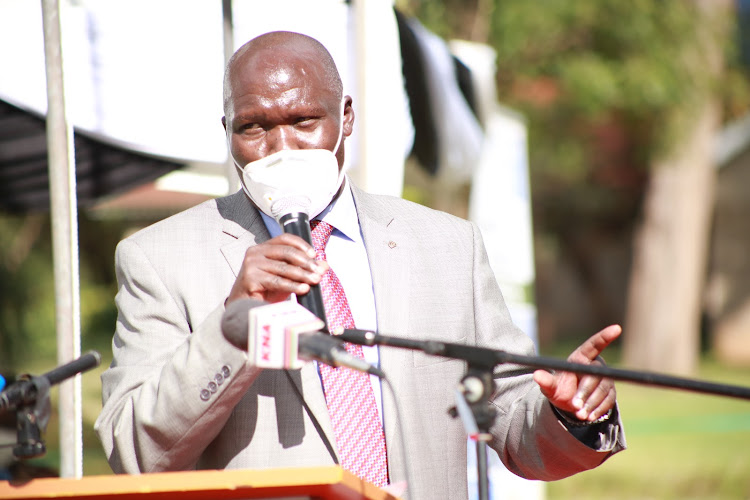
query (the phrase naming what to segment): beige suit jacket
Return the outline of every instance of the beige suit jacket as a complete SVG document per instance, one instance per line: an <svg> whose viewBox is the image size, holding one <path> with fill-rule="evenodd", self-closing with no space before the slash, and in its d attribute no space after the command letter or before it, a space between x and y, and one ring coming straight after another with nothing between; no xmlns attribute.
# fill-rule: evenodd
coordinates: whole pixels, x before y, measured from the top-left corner
<svg viewBox="0 0 750 500"><path fill-rule="evenodd" d="M113 343L114 363L102 376L104 408L95 426L114 472L131 473L194 469L265 468L327 465L334 464L335 443L319 379L312 363L297 371L261 370L250 365L246 355L223 338L220 327L224 302L240 268L246 249L270 238L259 214L241 191L233 195L204 203L153 225L120 242L116 252L118 318ZM474 224L397 198L370 195L352 187L372 274L379 331L391 335L458 342L527 354L534 353L530 339L513 325L489 265L479 231ZM466 437L461 422L446 413L455 402L454 389L465 372L465 363L401 349L380 348L380 360L402 409L400 429L391 391L384 390L383 409L391 482L404 481L404 462L408 462L412 481L408 490L410 499L466 498ZM493 402L498 413L491 443L510 470L525 477L552 481L595 466L626 445L619 421L613 424L598 450L584 445L563 427L528 374L498 379L497 395ZM500 366L498 372L513 370L513 366Z"/></svg>

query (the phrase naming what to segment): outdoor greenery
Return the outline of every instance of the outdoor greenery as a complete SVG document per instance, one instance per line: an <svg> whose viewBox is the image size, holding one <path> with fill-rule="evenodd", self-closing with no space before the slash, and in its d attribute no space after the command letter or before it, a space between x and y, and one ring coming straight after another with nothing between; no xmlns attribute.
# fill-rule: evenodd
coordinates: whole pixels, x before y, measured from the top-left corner
<svg viewBox="0 0 750 500"><path fill-rule="evenodd" d="M750 401L681 391L650 387L620 382L617 386L619 404L626 431L628 450L613 457L598 468L547 485L547 499L592 499L632 500L654 499L667 500L690 499L713 500L744 499L750 497L750 477L747 473L750 463ZM730 368L704 356L697 378L750 388L750 368ZM565 351L558 349L559 354L563 355Z"/></svg>
<svg viewBox="0 0 750 500"><path fill-rule="evenodd" d="M643 202L651 169L661 156L669 153L695 121L696 102L712 94L722 101L725 122L746 113L750 102L750 86L740 55L736 23L726 27L704 12L722 8L727 2L664 1L658 0L537 1L517 0L399 0L397 6L446 39L466 39L491 45L496 52L498 100L523 114L529 130L529 158L537 264L540 269L547 254L552 265L567 264L583 284L583 299L594 308L587 328L625 319L626 275L620 287L611 287L612 265L603 270L600 259L612 257L620 269L629 267L634 229L644 215ZM716 63L704 43L707 37L715 37L724 49L724 62L719 80L708 67ZM607 248L625 249L618 255L604 254Z"/></svg>
<svg viewBox="0 0 750 500"><path fill-rule="evenodd" d="M48 214L11 215L0 213L0 325L0 374L9 375L29 372L33 369L49 370L56 365L55 305L50 219ZM84 210L79 218L80 274L82 348L109 351L116 315L113 300L115 292L114 265L113 261L114 249L129 223L120 221L104 221L91 219Z"/></svg>

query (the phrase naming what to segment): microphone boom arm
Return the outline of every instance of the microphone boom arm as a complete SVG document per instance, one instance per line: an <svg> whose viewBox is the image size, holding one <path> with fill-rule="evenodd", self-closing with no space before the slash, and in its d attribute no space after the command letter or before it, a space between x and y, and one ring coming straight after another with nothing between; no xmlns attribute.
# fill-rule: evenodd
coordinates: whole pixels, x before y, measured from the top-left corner
<svg viewBox="0 0 750 500"><path fill-rule="evenodd" d="M603 365L587 365L546 357L515 354L504 351L467 345L434 341L421 341L381 335L371 331L347 329L341 336L344 340L365 345L381 345L419 350L432 355L463 360L476 367L492 367L502 364L514 364L539 369L565 371L574 373L595 375L633 383L670 388L750 400L750 388L745 387L686 378L651 372L615 368Z"/></svg>
<svg viewBox="0 0 750 500"><path fill-rule="evenodd" d="M493 374L495 366L502 364L512 364L551 371L555 370L606 377L629 382L746 399L750 400L750 388L683 378L656 373L613 368L602 365L587 365L546 357L515 354L504 351L467 345L429 340L424 341L381 335L372 331L347 329L333 332L345 341L370 346L379 345L418 350L427 354L466 361L468 366L466 374L459 384L457 392L457 405L449 409L449 414L454 417L461 416L466 428L476 429L468 436L475 442L477 461L477 491L479 500L489 500L489 483L487 449L490 438L489 430L496 413L489 400L495 386L494 378L500 378Z"/></svg>

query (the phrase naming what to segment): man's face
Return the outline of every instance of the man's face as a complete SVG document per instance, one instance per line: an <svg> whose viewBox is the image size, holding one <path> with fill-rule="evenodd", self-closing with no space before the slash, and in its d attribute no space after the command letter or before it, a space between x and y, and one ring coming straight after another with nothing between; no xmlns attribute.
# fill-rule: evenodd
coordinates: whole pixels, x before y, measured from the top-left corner
<svg viewBox="0 0 750 500"><path fill-rule="evenodd" d="M237 62L231 77L231 95L228 103L227 114L223 120L230 142L230 148L236 162L241 166L284 149L325 149L334 151L341 126L341 102L327 85L321 68L317 66L305 55L286 52L281 54L259 54ZM354 116L350 98L346 97L343 136L351 135ZM337 154L340 170L344 162L343 144Z"/></svg>

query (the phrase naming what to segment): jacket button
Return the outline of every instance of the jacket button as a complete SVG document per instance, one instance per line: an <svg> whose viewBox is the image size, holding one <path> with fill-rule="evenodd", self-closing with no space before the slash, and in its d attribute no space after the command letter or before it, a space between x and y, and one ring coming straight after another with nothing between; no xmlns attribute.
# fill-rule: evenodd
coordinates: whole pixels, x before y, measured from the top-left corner
<svg viewBox="0 0 750 500"><path fill-rule="evenodd" d="M216 393L218 388L217 384L213 382L209 382L208 387L211 393Z"/></svg>
<svg viewBox="0 0 750 500"><path fill-rule="evenodd" d="M222 367L221 372L222 375L224 379L226 379L230 377L231 373L231 371L229 367L225 365L225 366Z"/></svg>
<svg viewBox="0 0 750 500"><path fill-rule="evenodd" d="M215 376L215 381L218 385L222 385L224 378L221 373L217 373Z"/></svg>
<svg viewBox="0 0 750 500"><path fill-rule="evenodd" d="M211 393L209 390L205 389L202 389L200 393L200 398L204 401L208 401L211 395Z"/></svg>

